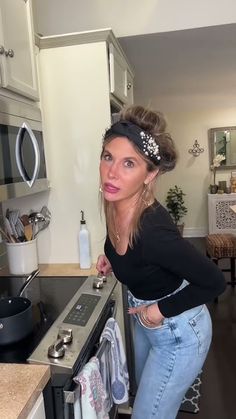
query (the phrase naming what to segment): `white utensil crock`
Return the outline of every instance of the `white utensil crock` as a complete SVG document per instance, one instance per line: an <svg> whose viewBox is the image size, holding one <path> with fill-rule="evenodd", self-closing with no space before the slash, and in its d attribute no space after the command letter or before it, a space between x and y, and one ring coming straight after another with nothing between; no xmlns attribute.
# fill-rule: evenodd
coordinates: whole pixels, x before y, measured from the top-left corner
<svg viewBox="0 0 236 419"><path fill-rule="evenodd" d="M38 268L37 240L37 239L32 240L20 243L6 243L7 252L9 269L10 274L17 275L22 275L29 274Z"/></svg>

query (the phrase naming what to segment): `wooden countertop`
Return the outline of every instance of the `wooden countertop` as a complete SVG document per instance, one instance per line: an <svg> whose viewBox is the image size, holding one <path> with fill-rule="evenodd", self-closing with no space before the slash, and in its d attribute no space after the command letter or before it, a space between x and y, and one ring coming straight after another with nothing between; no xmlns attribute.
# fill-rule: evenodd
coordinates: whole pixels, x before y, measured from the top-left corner
<svg viewBox="0 0 236 419"><path fill-rule="evenodd" d="M46 385L50 377L50 369L48 366L40 365L16 364L0 364L0 374L1 378L0 383L0 418L9 419L25 419L30 412L36 401Z"/></svg>
<svg viewBox="0 0 236 419"><path fill-rule="evenodd" d="M95 263L90 269L80 269L80 268L79 264L65 264L61 263L63 264L39 264L39 267L40 271L39 276L83 276L96 275L97 273L96 267ZM7 267L0 270L0 277L3 276L8 276L9 274Z"/></svg>
<svg viewBox="0 0 236 419"><path fill-rule="evenodd" d="M40 264L39 266L40 272L39 276L83 276L96 275L97 273L96 267L95 263L90 269L81 269L79 265L80 264Z"/></svg>

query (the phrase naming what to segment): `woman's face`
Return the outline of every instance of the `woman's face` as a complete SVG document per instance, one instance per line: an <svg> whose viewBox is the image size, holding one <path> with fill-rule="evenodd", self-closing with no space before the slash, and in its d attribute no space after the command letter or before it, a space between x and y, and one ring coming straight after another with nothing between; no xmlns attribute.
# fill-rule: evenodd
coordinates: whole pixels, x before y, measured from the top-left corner
<svg viewBox="0 0 236 419"><path fill-rule="evenodd" d="M109 142L104 148L101 159L100 166L100 175L104 198L108 201L116 202L123 200L133 200L133 198L137 197L143 192L144 183L148 184L156 175L158 171L150 172L147 171L147 165L144 159L138 154L130 141L124 137L116 137Z"/></svg>

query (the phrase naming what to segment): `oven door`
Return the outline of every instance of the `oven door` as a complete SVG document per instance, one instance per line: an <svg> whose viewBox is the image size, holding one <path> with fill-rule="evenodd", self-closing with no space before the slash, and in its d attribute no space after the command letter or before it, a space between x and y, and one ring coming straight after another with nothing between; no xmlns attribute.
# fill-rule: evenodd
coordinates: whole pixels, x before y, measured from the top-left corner
<svg viewBox="0 0 236 419"><path fill-rule="evenodd" d="M76 375L81 371L83 367L89 360L92 356L96 356L99 352L98 358L102 354L99 350L100 345L99 340L107 320L111 317L115 318L117 311L117 300L111 299L107 305L99 322L99 327L96 328L85 348L83 352L80 356L78 360L78 365ZM63 389L64 407L64 419L83 419L81 412L80 405L80 399L81 391L80 386L75 383L73 379L69 379ZM109 413L109 417L112 419L115 419L117 416L118 407L114 405Z"/></svg>

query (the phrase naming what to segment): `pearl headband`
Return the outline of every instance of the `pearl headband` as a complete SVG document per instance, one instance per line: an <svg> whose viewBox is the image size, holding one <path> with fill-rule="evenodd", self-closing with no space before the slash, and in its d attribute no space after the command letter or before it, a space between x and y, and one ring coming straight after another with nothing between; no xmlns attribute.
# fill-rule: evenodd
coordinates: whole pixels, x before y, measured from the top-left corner
<svg viewBox="0 0 236 419"><path fill-rule="evenodd" d="M104 140L110 137L115 136L119 136L126 137L132 141L139 149L142 153L146 155L155 165L159 165L161 158L159 151L159 146L156 142L153 136L145 131L137 125L129 121L121 120L115 123L108 129L106 131L103 137Z"/></svg>

